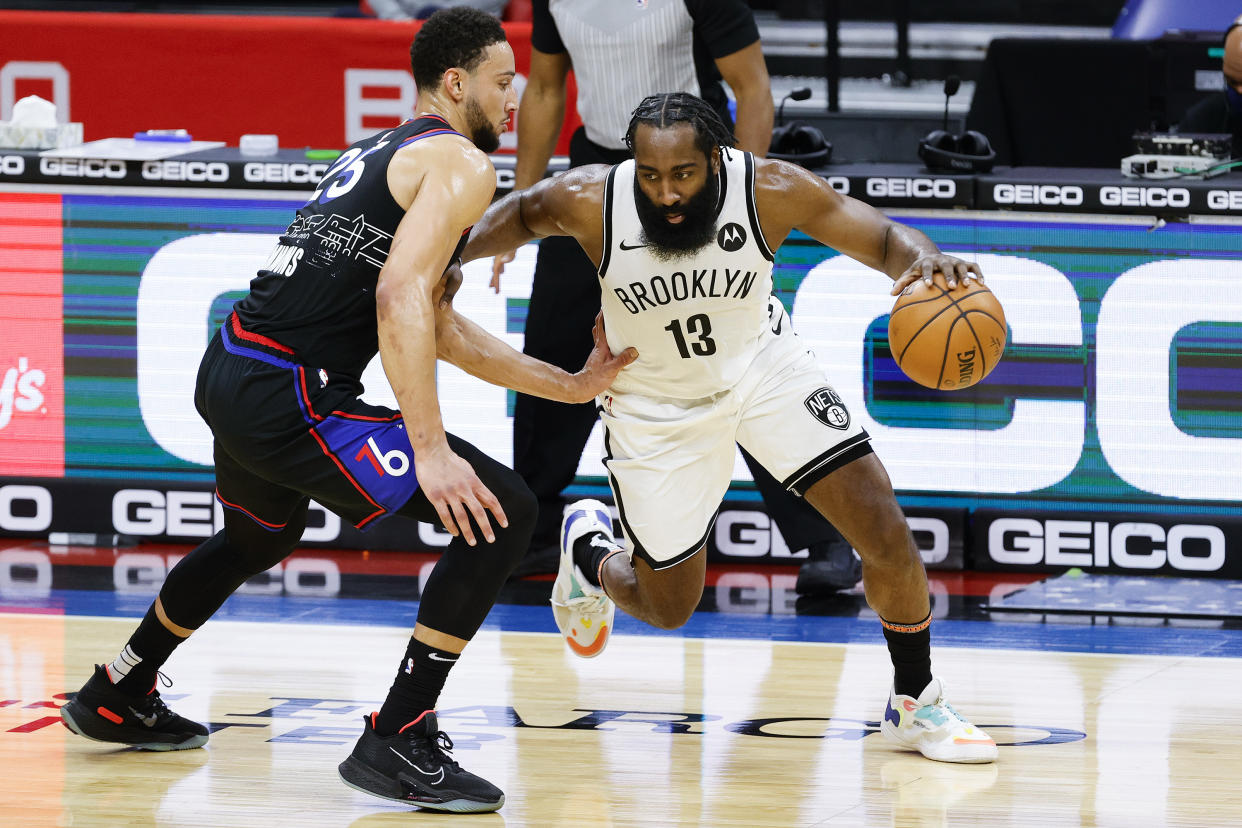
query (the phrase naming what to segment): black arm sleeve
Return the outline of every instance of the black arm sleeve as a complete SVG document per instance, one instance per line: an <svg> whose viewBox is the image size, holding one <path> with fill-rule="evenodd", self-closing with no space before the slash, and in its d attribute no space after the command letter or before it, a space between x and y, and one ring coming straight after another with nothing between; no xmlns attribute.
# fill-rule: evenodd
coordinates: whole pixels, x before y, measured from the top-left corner
<svg viewBox="0 0 1242 828"><path fill-rule="evenodd" d="M534 49L547 54L558 54L567 52L549 8L549 0L531 0L531 19L532 23L531 36L531 44Z"/></svg>

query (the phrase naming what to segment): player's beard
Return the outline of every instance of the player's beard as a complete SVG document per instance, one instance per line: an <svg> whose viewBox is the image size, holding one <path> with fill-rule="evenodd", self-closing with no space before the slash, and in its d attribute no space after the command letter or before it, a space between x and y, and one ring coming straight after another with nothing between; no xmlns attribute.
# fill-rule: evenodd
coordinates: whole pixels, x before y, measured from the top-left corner
<svg viewBox="0 0 1242 828"><path fill-rule="evenodd" d="M672 208L662 207L648 198L639 185L637 177L634 182L634 194L637 212L643 229L642 237L657 258L665 260L683 256L701 249L715 238L719 191L719 174L711 174L700 192ZM682 221L677 224L668 223L666 216L671 213L681 213Z"/></svg>
<svg viewBox="0 0 1242 828"><path fill-rule="evenodd" d="M467 126L470 132L469 138L475 146L486 153L496 152L500 145L500 137L494 124L489 121L482 108L474 98L468 98L466 105Z"/></svg>

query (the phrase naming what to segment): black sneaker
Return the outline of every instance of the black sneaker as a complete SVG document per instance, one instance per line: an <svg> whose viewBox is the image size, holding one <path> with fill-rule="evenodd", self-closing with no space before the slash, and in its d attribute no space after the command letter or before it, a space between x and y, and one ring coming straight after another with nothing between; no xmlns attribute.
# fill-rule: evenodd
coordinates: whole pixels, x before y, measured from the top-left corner
<svg viewBox="0 0 1242 828"><path fill-rule="evenodd" d="M364 731L349 757L339 765L339 774L346 785L368 794L429 809L456 812L490 812L498 810L505 801L504 793L487 781L463 769L445 753L452 748L452 742L446 733L438 730L435 711L428 711L390 737L379 737L374 730L374 713L364 718Z"/></svg>
<svg viewBox="0 0 1242 828"><path fill-rule="evenodd" d="M862 578L862 565L849 544L843 541L833 541L825 544L812 546L809 551L810 559L800 567L794 590L799 595L809 596L824 595L852 589Z"/></svg>
<svg viewBox="0 0 1242 828"><path fill-rule="evenodd" d="M63 722L68 729L84 737L98 741L131 745L142 749L158 751L181 750L201 747L208 741L209 731L206 727L176 714L167 707L154 687L147 695L135 698L120 691L111 681L104 666L96 665L94 674L70 701L59 709Z"/></svg>

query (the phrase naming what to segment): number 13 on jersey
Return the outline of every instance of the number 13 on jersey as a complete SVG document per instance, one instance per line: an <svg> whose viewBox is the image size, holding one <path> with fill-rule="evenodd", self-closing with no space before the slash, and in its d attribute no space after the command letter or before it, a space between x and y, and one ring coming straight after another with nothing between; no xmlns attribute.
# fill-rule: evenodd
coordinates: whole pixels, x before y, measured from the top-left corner
<svg viewBox="0 0 1242 828"><path fill-rule="evenodd" d="M705 314L696 314L685 319L684 331L681 320L674 320L664 329L671 332L677 346L680 356L684 359L688 359L694 356L710 356L715 353L717 349L715 341L711 337L711 327L710 318ZM695 337L689 341L688 337Z"/></svg>

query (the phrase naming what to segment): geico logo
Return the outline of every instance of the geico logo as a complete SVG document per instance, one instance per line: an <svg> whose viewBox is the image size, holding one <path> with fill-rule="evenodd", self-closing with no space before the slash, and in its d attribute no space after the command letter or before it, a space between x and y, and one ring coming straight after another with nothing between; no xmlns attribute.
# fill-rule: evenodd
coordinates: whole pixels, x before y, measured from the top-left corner
<svg viewBox="0 0 1242 828"><path fill-rule="evenodd" d="M40 161L40 172L45 175L53 176L120 179L127 175L127 162L120 160L62 158L42 157Z"/></svg>
<svg viewBox="0 0 1242 828"><path fill-rule="evenodd" d="M1214 190L1210 190L1207 195L1207 206L1213 210L1223 210L1238 211L1242 210L1242 190L1236 191Z"/></svg>
<svg viewBox="0 0 1242 828"><path fill-rule="evenodd" d="M716 521L715 540L717 550L724 555L734 557L806 557L805 552L791 553L778 529L765 513L757 511L730 510L722 511Z"/></svg>
<svg viewBox="0 0 1242 828"><path fill-rule="evenodd" d="M164 160L144 162L141 169L142 179L149 180L203 182L223 183L228 181L229 173L227 164L222 162L184 161Z"/></svg>
<svg viewBox="0 0 1242 828"><path fill-rule="evenodd" d="M790 550L775 524L764 512L747 510L725 510L720 513L716 523L715 542L717 551L725 556L738 557L807 558L806 550ZM950 547L950 534L948 525L941 519L929 517L908 517L907 521L918 545L922 559L927 564L938 564L947 559Z"/></svg>
<svg viewBox="0 0 1242 828"><path fill-rule="evenodd" d="M9 598L43 598L50 594L52 586L52 563L48 553L41 550L28 549L19 547L0 550L0 597Z"/></svg>
<svg viewBox="0 0 1242 828"><path fill-rule="evenodd" d="M1143 187L1131 186L1105 186L1100 189L1100 203L1105 206L1148 207L1188 207L1190 203L1190 194L1186 188Z"/></svg>
<svg viewBox="0 0 1242 828"><path fill-rule="evenodd" d="M828 176L825 180L834 190L843 195L848 195L850 191L850 181L848 177L842 176Z"/></svg>
<svg viewBox="0 0 1242 828"><path fill-rule="evenodd" d="M7 175L20 175L24 173L25 169L25 159L21 156L9 156L0 156L0 174Z"/></svg>
<svg viewBox="0 0 1242 828"><path fill-rule="evenodd" d="M295 558L276 565L264 573L247 580L236 592L244 594L266 594L317 597L334 597L340 593L341 577L339 567L334 561L314 558ZM157 594L169 572L184 555L163 555L151 553L125 553L118 556L113 566L113 584L115 592L125 594Z"/></svg>
<svg viewBox="0 0 1242 828"><path fill-rule="evenodd" d="M1080 186L1070 185L996 184L993 190L993 199L999 204L1044 205L1059 205L1074 206L1083 204L1083 190Z"/></svg>
<svg viewBox="0 0 1242 828"><path fill-rule="evenodd" d="M495 171L496 177L496 185L498 190L510 190L514 187L516 178L514 170L497 168Z"/></svg>
<svg viewBox="0 0 1242 828"><path fill-rule="evenodd" d="M874 197L903 197L949 199L956 195L956 181L949 179L879 177L867 179L865 187L867 195Z"/></svg>
<svg viewBox="0 0 1242 828"><path fill-rule="evenodd" d="M112 521L115 532L140 536L168 535L174 537L207 538L223 528L223 511L212 492L163 491L144 489L123 489L114 494L112 502ZM311 516L301 538L306 541L333 541L339 536L340 518L313 501L310 505ZM322 515L322 524L316 525L315 513Z"/></svg>
<svg viewBox="0 0 1242 828"><path fill-rule="evenodd" d="M1167 529L1153 523L1056 520L1041 521L1023 518L1002 518L992 522L988 530L988 552L993 561L1004 564L1091 567L1114 566L1127 569L1150 570L1167 566L1180 571L1210 572L1220 570L1226 559L1226 541L1224 533L1219 527L1199 524L1177 524Z"/></svg>
<svg viewBox="0 0 1242 828"><path fill-rule="evenodd" d="M53 504L50 491L40 486L12 484L0 487L0 529L11 531L30 532L46 531L51 525L53 513Z"/></svg>
<svg viewBox="0 0 1242 828"><path fill-rule="evenodd" d="M243 165L243 177L245 181L257 183L280 183L313 184L319 182L330 165L321 163L311 164L304 163L250 162Z"/></svg>
<svg viewBox="0 0 1242 828"><path fill-rule="evenodd" d="M773 574L770 578L765 574L750 572L731 572L721 574L714 585L716 608L719 613L794 615L797 596L795 588L797 577L796 571L786 574Z"/></svg>

